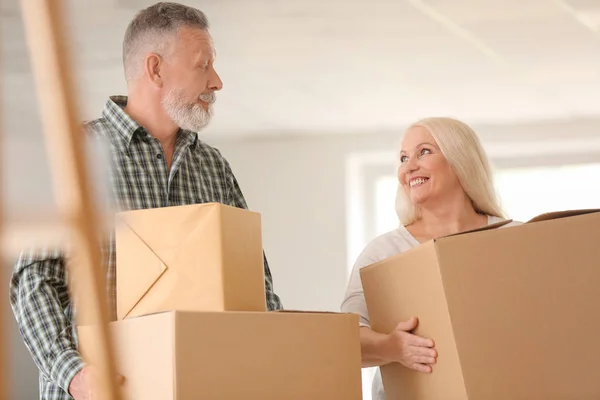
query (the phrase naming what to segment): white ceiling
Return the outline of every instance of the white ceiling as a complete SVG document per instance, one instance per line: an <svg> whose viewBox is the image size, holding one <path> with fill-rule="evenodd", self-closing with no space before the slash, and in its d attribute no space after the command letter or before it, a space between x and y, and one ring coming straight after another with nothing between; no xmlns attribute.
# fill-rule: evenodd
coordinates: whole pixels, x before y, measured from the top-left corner
<svg viewBox="0 0 600 400"><path fill-rule="evenodd" d="M371 132L394 129L422 116L443 114L455 116L473 123L487 124L600 116L600 0L245 0L207 0L203 1L181 1L204 10L210 19L218 53L217 68L224 80L224 89L218 97L215 119L209 130L225 134L275 134L286 133ZM138 9L154 2L142 0L69 0L70 39L74 45L83 118L97 117L108 95L125 92L121 68L121 39L127 23ZM5 54L3 62L9 128L21 127L38 116L17 0L3 0L1 22Z"/></svg>

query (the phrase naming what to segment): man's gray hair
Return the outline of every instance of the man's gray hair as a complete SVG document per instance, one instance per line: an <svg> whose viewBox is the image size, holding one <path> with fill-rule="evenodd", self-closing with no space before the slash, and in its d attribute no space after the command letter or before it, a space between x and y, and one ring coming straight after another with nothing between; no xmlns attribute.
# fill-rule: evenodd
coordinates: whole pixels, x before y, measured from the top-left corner
<svg viewBox="0 0 600 400"><path fill-rule="evenodd" d="M177 31L180 27L187 26L205 30L209 30L209 23L204 13L198 9L177 3L167 2L160 2L138 12L127 28L123 43L123 62L126 79L129 81L137 77L143 64L143 54L149 51L164 55L168 40L176 35Z"/></svg>

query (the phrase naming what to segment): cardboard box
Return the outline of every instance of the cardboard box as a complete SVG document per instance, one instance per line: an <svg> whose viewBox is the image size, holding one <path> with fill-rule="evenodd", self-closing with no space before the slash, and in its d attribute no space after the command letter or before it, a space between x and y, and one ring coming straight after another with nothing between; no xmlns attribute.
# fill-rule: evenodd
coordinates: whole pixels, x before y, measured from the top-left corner
<svg viewBox="0 0 600 400"><path fill-rule="evenodd" d="M199 399L220 400L308 400L360 400L362 396L360 351L358 317L350 314L273 312L167 312L148 316L136 317L110 323L110 331L114 342L117 370L127 378L123 388L123 400L195 400ZM90 327L80 327L78 331L84 359L90 356L95 330Z"/></svg>
<svg viewBox="0 0 600 400"><path fill-rule="evenodd" d="M246 210L215 203L191 205L129 211L117 214L116 251L117 317L121 319L169 310L194 311L266 311L265 286L260 214Z"/></svg>
<svg viewBox="0 0 600 400"><path fill-rule="evenodd" d="M394 363L381 367L387 400L443 399L448 400L600 399L600 356L600 272L600 210L584 210L543 215L523 225L453 235L425 243L409 251L364 268L360 272L373 330L385 333L391 332L397 323L415 315L421 321L414 334L433 338L440 357L431 374L416 372Z"/></svg>

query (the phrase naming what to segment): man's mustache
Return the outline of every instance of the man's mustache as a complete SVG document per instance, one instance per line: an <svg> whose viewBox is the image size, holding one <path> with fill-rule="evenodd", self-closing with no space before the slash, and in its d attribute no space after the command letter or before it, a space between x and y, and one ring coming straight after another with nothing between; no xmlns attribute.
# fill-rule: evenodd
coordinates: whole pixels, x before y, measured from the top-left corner
<svg viewBox="0 0 600 400"><path fill-rule="evenodd" d="M213 104L216 100L216 94L213 92L209 92L211 93L205 93L200 95L199 98L200 100L210 104Z"/></svg>

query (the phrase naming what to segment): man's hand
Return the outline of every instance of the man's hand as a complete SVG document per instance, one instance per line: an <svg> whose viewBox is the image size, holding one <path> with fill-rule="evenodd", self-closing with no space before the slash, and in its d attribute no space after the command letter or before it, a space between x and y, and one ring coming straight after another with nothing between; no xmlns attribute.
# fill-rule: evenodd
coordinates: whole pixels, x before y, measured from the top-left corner
<svg viewBox="0 0 600 400"><path fill-rule="evenodd" d="M97 368L93 366L86 366L74 376L69 386L69 394L76 400L94 400L94 392L98 386L99 376ZM122 375L117 375L116 384L121 385L124 383L125 379Z"/></svg>
<svg viewBox="0 0 600 400"><path fill-rule="evenodd" d="M410 333L417 325L417 319L414 317L406 321L400 322L392 332L388 336L388 355L390 359L414 370L428 373L432 372L432 365L436 363L437 359L437 351L433 348L434 344L433 340L415 335Z"/></svg>

